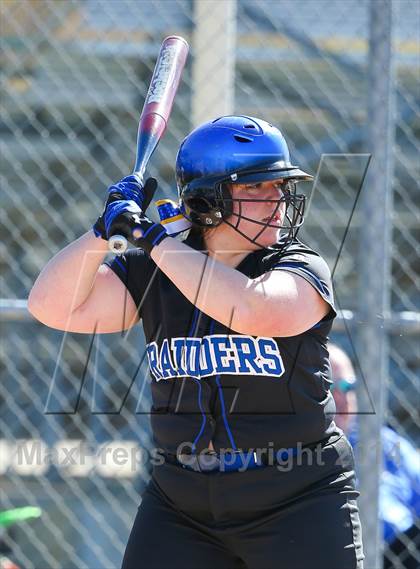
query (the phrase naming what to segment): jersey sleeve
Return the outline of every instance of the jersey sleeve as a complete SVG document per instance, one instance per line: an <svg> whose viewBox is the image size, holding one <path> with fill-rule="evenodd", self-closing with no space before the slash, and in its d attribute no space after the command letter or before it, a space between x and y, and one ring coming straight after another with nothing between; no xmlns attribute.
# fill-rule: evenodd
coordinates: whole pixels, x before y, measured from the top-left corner
<svg viewBox="0 0 420 569"><path fill-rule="evenodd" d="M332 279L330 270L325 260L316 252L302 244L292 244L286 251L280 254L274 255L270 261L271 266L270 270L283 270L300 276L310 283L321 296L330 306L329 314L323 320L329 320L335 318L337 314L335 309Z"/></svg>
<svg viewBox="0 0 420 569"><path fill-rule="evenodd" d="M121 280L129 292L139 310L149 285L152 281L156 266L147 254L142 249L130 249L124 254L113 258L105 262Z"/></svg>

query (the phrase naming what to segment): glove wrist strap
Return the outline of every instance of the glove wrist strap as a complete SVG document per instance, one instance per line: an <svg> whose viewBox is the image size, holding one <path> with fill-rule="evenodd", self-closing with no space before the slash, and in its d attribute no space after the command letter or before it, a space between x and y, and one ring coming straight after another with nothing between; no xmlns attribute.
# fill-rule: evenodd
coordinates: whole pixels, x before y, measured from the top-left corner
<svg viewBox="0 0 420 569"><path fill-rule="evenodd" d="M154 247L163 241L168 235L164 227L158 223L150 222L148 224L144 223L140 226L135 227L133 231L133 243L136 247L140 247L144 250L150 255L150 254Z"/></svg>

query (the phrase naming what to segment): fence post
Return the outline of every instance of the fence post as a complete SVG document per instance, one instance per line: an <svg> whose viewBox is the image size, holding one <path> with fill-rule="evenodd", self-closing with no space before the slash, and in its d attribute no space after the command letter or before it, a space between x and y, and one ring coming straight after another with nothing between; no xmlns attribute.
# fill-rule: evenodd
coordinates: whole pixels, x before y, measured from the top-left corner
<svg viewBox="0 0 420 569"><path fill-rule="evenodd" d="M234 84L236 37L236 0L195 0L194 5L193 63L192 78L193 82L192 105L192 126L195 127L204 122L216 117L233 113L234 105Z"/></svg>
<svg viewBox="0 0 420 569"><path fill-rule="evenodd" d="M392 2L388 0L371 0L370 5L368 115L368 151L372 153L372 159L365 189L362 195L362 222L360 265L361 284L360 293L361 321L358 337L359 356L370 397L369 402L367 391L361 389L359 403L361 410L372 409L373 413L360 415L359 420L359 470L361 494L360 503L365 549L365 569L380 569L382 565L382 525L379 520L379 488L382 466L381 428L384 420L388 379L388 340L385 321L390 311L392 207L393 146L395 125L392 53Z"/></svg>

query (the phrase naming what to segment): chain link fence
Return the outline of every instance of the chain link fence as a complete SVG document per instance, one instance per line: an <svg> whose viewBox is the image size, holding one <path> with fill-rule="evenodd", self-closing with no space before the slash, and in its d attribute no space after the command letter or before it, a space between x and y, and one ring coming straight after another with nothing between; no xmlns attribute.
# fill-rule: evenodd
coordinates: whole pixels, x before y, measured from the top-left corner
<svg viewBox="0 0 420 569"><path fill-rule="evenodd" d="M191 41L191 52L166 134L155 154L148 171L160 181L159 197L176 197L173 167L179 143L192 127L192 113L200 88L191 67L207 53L196 53L193 40L196 27L197 0L83 0L1 0L2 89L0 229L1 296L0 467L1 510L28 504L42 507L42 518L16 527L0 537L10 556L24 568L118 567L148 473L148 452L152 447L148 422L149 395L142 330L138 326L126 338L115 334L94 338L51 330L30 319L24 301L39 271L53 254L86 231L101 210L106 187L132 169L138 120L161 40L174 32ZM279 126L288 140L294 161L317 176L302 237L322 253L334 270L334 283L341 312L332 336L356 361L357 326L361 294L358 269L363 261L362 225L370 222L357 199L368 165L368 100L369 0L237 0L229 33L235 33L232 112L260 117ZM392 310L385 323L389 341L386 423L415 445L419 442L419 310L420 290L418 246L420 207L418 198L419 160L419 4L414 0L394 1L393 28L395 131L392 216L387 220L392 230L392 273L388 284ZM414 538L407 538L406 549L399 554L387 552L389 567L404 568L404 556L415 547ZM215 27L207 48L210 53L223 32ZM215 11L219 2L208 2Z"/></svg>

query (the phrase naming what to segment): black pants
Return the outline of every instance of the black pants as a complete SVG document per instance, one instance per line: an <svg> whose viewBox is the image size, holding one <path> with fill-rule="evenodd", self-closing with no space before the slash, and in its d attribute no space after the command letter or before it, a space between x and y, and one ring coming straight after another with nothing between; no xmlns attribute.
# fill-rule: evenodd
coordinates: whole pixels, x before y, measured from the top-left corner
<svg viewBox="0 0 420 569"><path fill-rule="evenodd" d="M322 449L322 464L309 463L309 458L287 470L282 470L273 465L243 472L220 472L204 474L193 472L171 464L156 467L137 514L124 556L123 569L242 569L362 569L363 563L360 525L356 503L357 493L354 488L353 456L349 442L344 437Z"/></svg>

